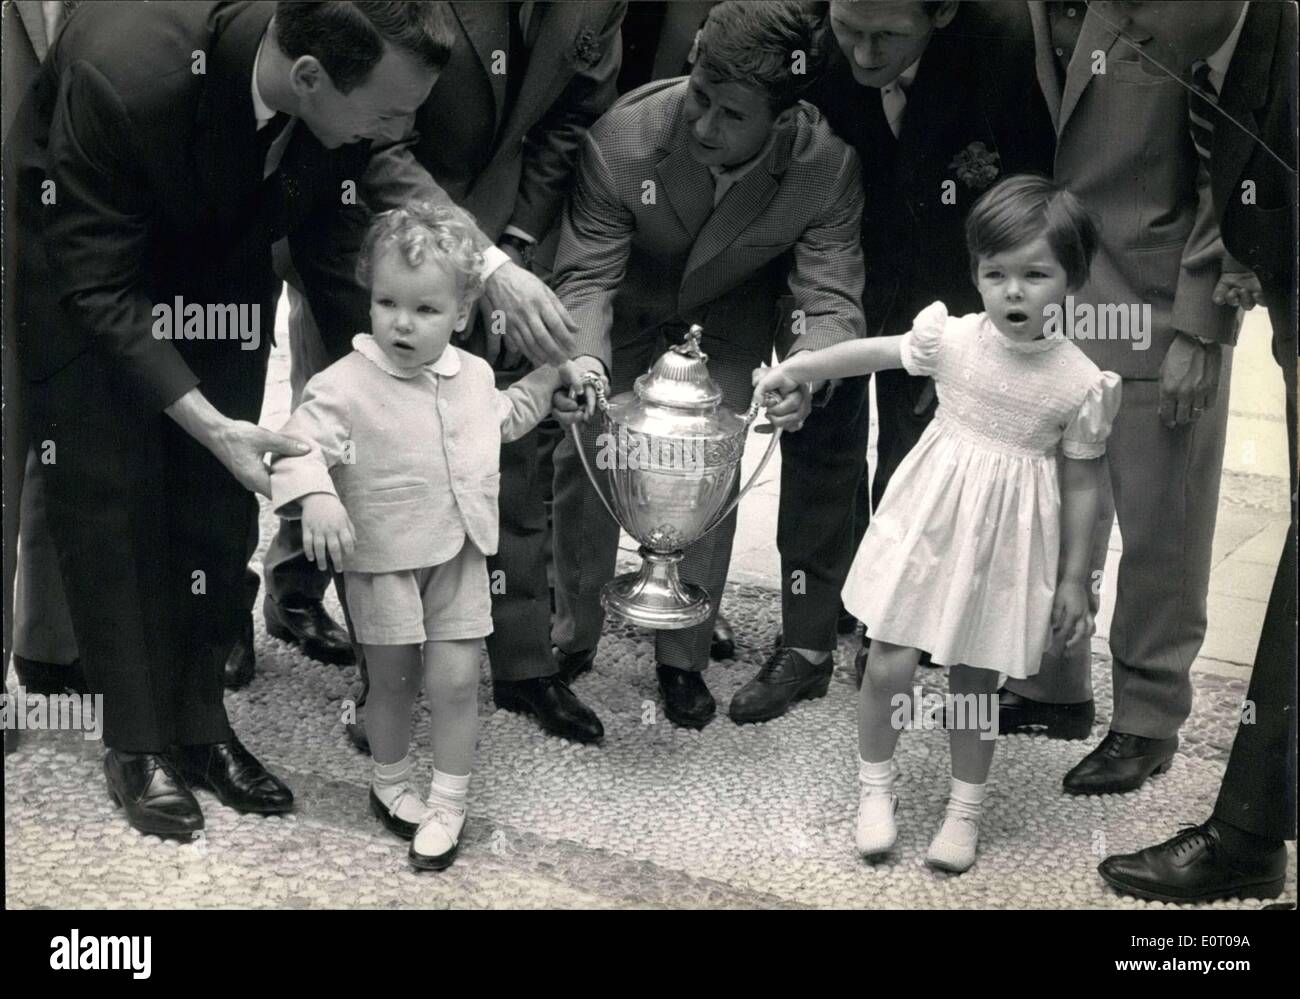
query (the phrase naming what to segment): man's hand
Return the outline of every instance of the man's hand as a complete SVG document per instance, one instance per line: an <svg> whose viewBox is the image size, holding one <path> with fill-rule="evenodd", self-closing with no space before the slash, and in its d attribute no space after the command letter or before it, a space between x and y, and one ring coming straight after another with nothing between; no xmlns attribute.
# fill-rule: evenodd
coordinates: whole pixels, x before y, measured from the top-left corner
<svg viewBox="0 0 1300 999"><path fill-rule="evenodd" d="M754 387L754 397L762 404L766 395L772 393L783 396L799 388L800 384L788 376L779 364L774 367L761 367L754 369L751 380Z"/></svg>
<svg viewBox="0 0 1300 999"><path fill-rule="evenodd" d="M1083 583L1068 581L1060 582L1054 596L1051 622L1053 648L1058 648L1063 644L1067 648L1075 646L1079 641L1088 639L1091 631L1092 621L1086 589Z"/></svg>
<svg viewBox="0 0 1300 999"><path fill-rule="evenodd" d="M328 493L312 493L301 498L303 551L309 559L313 558L321 571L328 571L327 556L332 560L335 571L342 571L344 555L351 556L355 550L355 531L344 507L338 497Z"/></svg>
<svg viewBox="0 0 1300 999"><path fill-rule="evenodd" d="M1221 361L1221 348L1218 344L1206 345L1181 332L1175 335L1162 362L1160 376L1160 402L1159 415L1162 422L1170 428L1192 422L1199 418L1202 412L1216 403Z"/></svg>
<svg viewBox="0 0 1300 999"><path fill-rule="evenodd" d="M1218 305L1230 304L1247 310L1263 302L1263 290L1258 278L1253 272L1247 270L1239 272L1225 272L1221 274L1212 295L1213 302Z"/></svg>
<svg viewBox="0 0 1300 999"><path fill-rule="evenodd" d="M507 350L523 354L536 366L563 363L576 349L575 333L578 329L560 301L544 282L512 261L497 268L488 279L480 308L486 325L488 362L493 363L500 348L499 340L504 338ZM504 334L500 337L494 332L493 313L501 313L505 322ZM501 329L498 321L494 329Z"/></svg>
<svg viewBox="0 0 1300 999"><path fill-rule="evenodd" d="M310 446L304 442L265 429L245 421L230 420L215 409L196 386L166 408L165 412L187 433L211 452L244 487L268 497L271 493L269 473L262 459L263 454L301 456L310 452Z"/></svg>

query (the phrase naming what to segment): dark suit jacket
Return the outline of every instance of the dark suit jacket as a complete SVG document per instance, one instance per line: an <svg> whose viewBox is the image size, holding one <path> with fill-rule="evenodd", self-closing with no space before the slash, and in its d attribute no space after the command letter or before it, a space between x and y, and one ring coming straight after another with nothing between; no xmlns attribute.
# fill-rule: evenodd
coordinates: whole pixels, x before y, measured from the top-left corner
<svg viewBox="0 0 1300 999"><path fill-rule="evenodd" d="M701 322L707 333L744 346L761 360L770 354L776 322L776 300L787 271L797 307L805 314L800 346L813 349L862 336L860 226L861 196L857 158L832 132L814 107L802 104L792 122L779 130L767 153L714 208L711 174L690 155L683 113L687 82L682 78L647 84L622 98L588 133L582 151L575 190L564 213L555 271L554 288L579 328L580 352L601 358L609 367L613 345L630 342L665 323Z"/></svg>
<svg viewBox="0 0 1300 999"><path fill-rule="evenodd" d="M410 153L452 200L474 214L482 231L495 241L506 225L513 225L539 240L551 229L568 192L579 145L587 129L616 99L615 83L621 59L620 27L627 5L623 2L536 3L528 30L529 63L512 108L505 114L507 75L493 72L495 54L509 51L509 3L452 2L458 36L450 60L415 119L415 139L376 154L366 178L367 198L378 211L415 196L439 198L409 161Z"/></svg>
<svg viewBox="0 0 1300 999"><path fill-rule="evenodd" d="M160 411L201 381L205 371L226 370L244 352L228 342L170 341L152 336L154 302L259 305L262 319L261 350L269 345L279 282L272 270L264 186L250 89L253 60L275 7L269 3L94 3L80 8L57 39L21 109L6 150L6 194L15 200L16 226L24 248L15 265L19 347L25 378L44 380L87 350L98 349L112 357L122 392L137 404ZM299 121L285 150L281 169L292 168L301 192L286 223L291 245L317 242L338 219L343 180L361 177L370 154L368 142L327 151ZM345 343L365 322L368 302L345 271L351 262L318 255L302 276L317 315L326 318L326 341ZM203 53L204 72L196 73L196 53ZM54 204L43 204L44 193L53 192Z"/></svg>
<svg viewBox="0 0 1300 999"><path fill-rule="evenodd" d="M909 90L900 136L895 140L881 110L878 91L858 85L843 54L837 49L827 74L810 99L823 110L831 127L857 151L862 167L865 202L862 231L866 274L864 305L868 335L905 333L917 312L936 299L944 302L953 315L979 311L982 306L970 275L963 223L970 207L989 183L975 188L959 177L953 159L977 141L998 156L999 178L1023 171L1050 175L1055 140L1051 120L1035 81L1033 34L1023 2L962 3L953 22L933 34ZM955 183L955 204L945 204L942 195L946 180Z"/></svg>
<svg viewBox="0 0 1300 999"><path fill-rule="evenodd" d="M1295 364L1297 349L1295 335L1296 228L1297 224L1296 177L1273 157L1277 156L1294 172L1297 161L1296 138L1297 17L1294 5L1278 3L1251 4L1220 94L1219 108L1248 131L1221 117L1216 117L1211 155L1211 190L1225 250L1259 277L1270 306L1290 317L1283 323L1274 323L1275 353L1282 364ZM1246 181L1253 183L1253 199L1247 199Z"/></svg>

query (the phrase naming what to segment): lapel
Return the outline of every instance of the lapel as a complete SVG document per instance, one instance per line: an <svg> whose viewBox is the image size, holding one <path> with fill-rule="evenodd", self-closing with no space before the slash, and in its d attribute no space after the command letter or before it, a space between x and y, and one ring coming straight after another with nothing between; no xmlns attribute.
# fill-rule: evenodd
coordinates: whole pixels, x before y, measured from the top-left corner
<svg viewBox="0 0 1300 999"><path fill-rule="evenodd" d="M529 23L528 42L530 53L527 70L497 146L498 151L516 148L523 135L553 103L571 71L571 65L567 57L573 46L573 41L581 33L588 11L586 4L565 3L534 3Z"/></svg>
<svg viewBox="0 0 1300 999"><path fill-rule="evenodd" d="M1259 140L1260 130L1256 111L1267 105L1270 69L1275 46L1279 37L1281 8L1273 4L1251 4L1225 79L1218 106L1250 133L1246 134L1232 122L1221 116L1215 122L1211 155L1212 193L1215 206L1226 206L1236 183Z"/></svg>
<svg viewBox="0 0 1300 999"><path fill-rule="evenodd" d="M1052 48L1047 10L1043 0L1030 0L1028 5L1034 39L1036 76L1050 113L1053 125L1059 134L1059 121L1062 102L1062 94Z"/></svg>
<svg viewBox="0 0 1300 999"><path fill-rule="evenodd" d="M42 6L39 0L16 0L15 5L38 61L43 61L48 49Z"/></svg>
<svg viewBox="0 0 1300 999"><path fill-rule="evenodd" d="M710 281L706 267L730 247L767 206L779 188L779 178L788 164L792 144L798 129L798 117L781 130L764 159L747 173L708 216L693 245L684 269L680 294L680 310L685 311L718 293L718 281ZM708 189L707 204L712 205L712 186L705 167L705 183Z"/></svg>
<svg viewBox="0 0 1300 999"><path fill-rule="evenodd" d="M678 101L678 111L673 129L666 138L663 148L669 153L656 163L655 170L658 190L663 193L690 239L694 242L712 211L713 184L707 168L694 160L685 142L685 126Z"/></svg>
<svg viewBox="0 0 1300 999"><path fill-rule="evenodd" d="M263 162L259 162L259 146L250 90L252 69L258 47L274 10L272 5L253 4L231 8L208 52L206 83L197 103L191 164L198 181L195 213L223 227L243 220L237 207L253 203L262 182Z"/></svg>
<svg viewBox="0 0 1300 999"><path fill-rule="evenodd" d="M460 1L449 4L475 52L490 83L493 95L495 115L494 126L499 125L502 120L506 91L506 74L491 72L495 52L507 53L509 45L509 25L510 7L506 2L478 3Z"/></svg>
<svg viewBox="0 0 1300 999"><path fill-rule="evenodd" d="M1066 73L1066 77L1057 124L1058 135L1064 132L1067 122L1085 90L1094 77L1092 70L1093 53L1098 50L1104 52L1109 62L1111 50L1118 38L1117 33L1097 16L1095 10L1090 7L1086 15ZM1047 45L1050 50L1050 38Z"/></svg>

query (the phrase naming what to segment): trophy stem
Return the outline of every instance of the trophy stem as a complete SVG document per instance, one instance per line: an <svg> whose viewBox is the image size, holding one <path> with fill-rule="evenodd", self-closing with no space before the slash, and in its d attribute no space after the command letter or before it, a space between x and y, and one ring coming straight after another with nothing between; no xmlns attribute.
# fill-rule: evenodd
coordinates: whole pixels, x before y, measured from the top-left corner
<svg viewBox="0 0 1300 999"><path fill-rule="evenodd" d="M604 586L601 593L602 606L608 611L616 613L632 623L646 628L669 630L687 628L707 621L712 611L712 605L707 593L702 587L680 581L679 564L683 557L683 552L660 553L641 546L642 564L637 571L620 575Z"/></svg>

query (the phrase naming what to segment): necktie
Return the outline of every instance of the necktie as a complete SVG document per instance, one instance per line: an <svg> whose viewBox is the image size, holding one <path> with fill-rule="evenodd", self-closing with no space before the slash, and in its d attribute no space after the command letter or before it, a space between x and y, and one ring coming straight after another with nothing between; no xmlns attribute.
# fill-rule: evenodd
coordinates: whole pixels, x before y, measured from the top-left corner
<svg viewBox="0 0 1300 999"><path fill-rule="evenodd" d="M882 109L892 133L897 138L901 130L901 123L907 99L906 94L899 81L896 80L880 90Z"/></svg>
<svg viewBox="0 0 1300 999"><path fill-rule="evenodd" d="M1215 106L1217 102L1218 93L1210 79L1210 67L1208 63L1202 62L1193 68L1192 81L1193 88L1189 96L1189 113L1191 137L1200 157L1208 166L1213 146Z"/></svg>
<svg viewBox="0 0 1300 999"><path fill-rule="evenodd" d="M292 157L285 154L291 143L295 119L285 113L280 113L258 132L259 148L264 150L264 175L262 185L261 210L270 241L274 242L288 233L292 220L296 217L295 204L301 193L302 185L293 171Z"/></svg>

